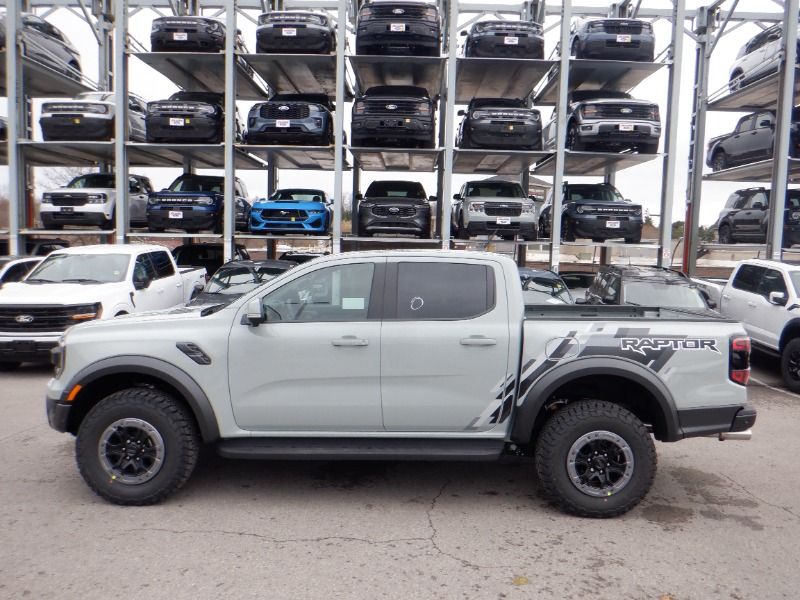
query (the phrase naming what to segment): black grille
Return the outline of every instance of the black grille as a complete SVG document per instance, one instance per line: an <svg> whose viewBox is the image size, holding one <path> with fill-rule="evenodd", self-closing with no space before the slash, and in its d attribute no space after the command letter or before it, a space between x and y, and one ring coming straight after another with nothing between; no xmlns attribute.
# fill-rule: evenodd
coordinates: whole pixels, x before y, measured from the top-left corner
<svg viewBox="0 0 800 600"><path fill-rule="evenodd" d="M490 203L486 202L484 211L487 216L512 216L516 217L521 215L521 204L517 203L505 204Z"/></svg>
<svg viewBox="0 0 800 600"><path fill-rule="evenodd" d="M379 205L372 208L372 213L377 216L408 217L414 216L416 213L416 207L412 206L389 206Z"/></svg>
<svg viewBox="0 0 800 600"><path fill-rule="evenodd" d="M420 114L420 103L412 101L394 101L388 98L385 100L378 100L366 101L364 104L366 114L372 114L410 115L415 115ZM387 108L391 106L396 108Z"/></svg>
<svg viewBox="0 0 800 600"><path fill-rule="evenodd" d="M648 106L628 104L596 104L597 114L601 117L623 118L632 119L652 119L652 108Z"/></svg>
<svg viewBox="0 0 800 600"><path fill-rule="evenodd" d="M84 206L87 202L87 198L86 194L53 194L51 197L51 201L54 206Z"/></svg>
<svg viewBox="0 0 800 600"><path fill-rule="evenodd" d="M278 103L269 103L262 105L260 111L261 118L276 119L302 119L309 117L309 105L301 103L290 103L286 104ZM288 107L282 111L281 107Z"/></svg>
<svg viewBox="0 0 800 600"><path fill-rule="evenodd" d="M642 30L642 25L639 23L628 23L624 24L612 22L607 22L603 24L603 28L606 33L613 34L641 34Z"/></svg>
<svg viewBox="0 0 800 600"><path fill-rule="evenodd" d="M76 314L94 312L95 307L84 305L77 306L49 305L40 305L36 306L0 306L0 331L29 332L51 332L64 331L67 327L76 323L71 317Z"/></svg>
<svg viewBox="0 0 800 600"><path fill-rule="evenodd" d="M158 204L173 205L191 205L193 202L193 198L179 197L156 197L156 199Z"/></svg>
<svg viewBox="0 0 800 600"><path fill-rule="evenodd" d="M390 5L388 6L380 6L373 3L370 5L373 18L390 19L394 19L399 21L411 19L418 19L422 18L424 9L423 7ZM392 12L398 9L405 11L399 14Z"/></svg>
<svg viewBox="0 0 800 600"><path fill-rule="evenodd" d="M164 104L156 104L152 105L151 110L158 114L169 114L192 115L200 112L202 108L201 105L185 103L166 103Z"/></svg>
<svg viewBox="0 0 800 600"><path fill-rule="evenodd" d="M603 207L595 205L591 207L591 211L595 213L608 214L618 214L616 215L625 214L633 214L637 209L632 208L616 207Z"/></svg>
<svg viewBox="0 0 800 600"><path fill-rule="evenodd" d="M265 209L261 211L261 217L266 220L275 221L305 221L308 217L307 212L303 210L293 209Z"/></svg>

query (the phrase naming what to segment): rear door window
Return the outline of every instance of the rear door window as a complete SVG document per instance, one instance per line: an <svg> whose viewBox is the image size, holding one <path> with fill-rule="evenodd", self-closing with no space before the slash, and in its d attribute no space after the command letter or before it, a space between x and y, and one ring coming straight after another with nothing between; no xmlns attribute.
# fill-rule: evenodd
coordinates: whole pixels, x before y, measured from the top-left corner
<svg viewBox="0 0 800 600"><path fill-rule="evenodd" d="M732 288L752 293L756 293L763 273L766 269L756 265L745 264L740 267L732 283Z"/></svg>

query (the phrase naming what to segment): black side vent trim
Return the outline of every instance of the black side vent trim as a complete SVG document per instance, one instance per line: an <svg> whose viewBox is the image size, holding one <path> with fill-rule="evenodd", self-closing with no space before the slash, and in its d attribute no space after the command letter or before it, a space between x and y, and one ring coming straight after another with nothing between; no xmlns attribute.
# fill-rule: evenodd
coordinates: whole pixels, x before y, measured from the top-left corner
<svg viewBox="0 0 800 600"><path fill-rule="evenodd" d="M202 365L211 365L211 359L200 347L193 343L189 342L177 342L176 347L196 363Z"/></svg>

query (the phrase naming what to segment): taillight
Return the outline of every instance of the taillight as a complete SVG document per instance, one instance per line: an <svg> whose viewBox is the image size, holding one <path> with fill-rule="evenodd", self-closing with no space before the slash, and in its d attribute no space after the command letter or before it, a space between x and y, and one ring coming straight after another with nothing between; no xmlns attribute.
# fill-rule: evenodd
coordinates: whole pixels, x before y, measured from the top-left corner
<svg viewBox="0 0 800 600"><path fill-rule="evenodd" d="M750 375L750 359L751 345L750 338L745 336L735 336L730 339L729 366L729 378L733 381L741 385L747 385Z"/></svg>

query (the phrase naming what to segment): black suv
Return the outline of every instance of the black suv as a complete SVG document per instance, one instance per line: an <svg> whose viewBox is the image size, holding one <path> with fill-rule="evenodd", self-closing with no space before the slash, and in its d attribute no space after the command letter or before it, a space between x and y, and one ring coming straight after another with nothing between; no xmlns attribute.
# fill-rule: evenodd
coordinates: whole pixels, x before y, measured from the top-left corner
<svg viewBox="0 0 800 600"><path fill-rule="evenodd" d="M431 236L431 211L429 201L435 201L436 197L432 196L428 198L422 185L418 182L406 181L375 181L369 185L364 196L358 195L358 231L360 236L369 237L376 233L393 233L412 234L428 240Z"/></svg>
<svg viewBox="0 0 800 600"><path fill-rule="evenodd" d="M585 302L589 304L603 304L618 305L622 304L690 309L703 311L716 307L705 292L683 273L665 268L640 266L603 266L596 275L594 280L586 292Z"/></svg>
<svg viewBox="0 0 800 600"><path fill-rule="evenodd" d="M256 33L256 52L261 53L307 53L324 54L334 52L336 48L336 41L335 30L332 26L328 14L306 11L274 11L259 15Z"/></svg>
<svg viewBox="0 0 800 600"><path fill-rule="evenodd" d="M512 21L480 21L473 24L469 31L462 30L461 35L466 37L464 48L464 57L484 57L536 59L544 59L544 41L542 24L530 21Z"/></svg>
<svg viewBox="0 0 800 600"><path fill-rule="evenodd" d="M353 146L386 146L434 148L436 132L434 114L436 106L424 88L413 86L375 86L366 90L364 94L356 99L353 105L351 141Z"/></svg>
<svg viewBox="0 0 800 600"><path fill-rule="evenodd" d="M61 31L47 21L31 13L21 13L22 28L19 34L23 56L43 64L77 81L81 80L82 76L80 55ZM0 16L0 50L5 50L6 17L5 13Z"/></svg>
<svg viewBox="0 0 800 600"><path fill-rule="evenodd" d="M202 267L206 269L208 278L212 275L224 264L224 245L220 243L187 243L176 247L171 251L178 267L189 267L193 268ZM240 244L234 245L232 260L251 260L246 247Z"/></svg>
<svg viewBox="0 0 800 600"><path fill-rule="evenodd" d="M598 243L613 238L624 238L626 243L640 243L643 224L642 207L625 199L615 187L609 184L571 184L563 183L561 239L565 241L575 241L576 237L590 238ZM550 233L552 202L552 190L541 211L539 221L539 232L542 237L549 237Z"/></svg>
<svg viewBox="0 0 800 600"><path fill-rule="evenodd" d="M540 112L528 106L526 102L520 99L484 98L473 98L465 111L460 109L457 114L464 117L459 126L456 145L461 148L506 148L538 151L542 149L542 126Z"/></svg>
<svg viewBox="0 0 800 600"><path fill-rule="evenodd" d="M326 146L333 143L333 105L326 94L276 94L267 102L255 104L250 110L247 123L247 130L244 137L245 143L256 144L260 143L269 144L305 144Z"/></svg>
<svg viewBox="0 0 800 600"><path fill-rule="evenodd" d="M638 61L643 62L652 62L654 58L654 50L655 42L652 25L646 21L635 19L604 18L581 20L572 25L570 37L570 54L576 58Z"/></svg>
<svg viewBox="0 0 800 600"><path fill-rule="evenodd" d="M766 243L769 218L770 190L763 187L754 187L735 191L729 197L714 226L718 231L719 243L730 244L739 242ZM787 189L785 195L782 242L782 246L787 248L800 243L800 189Z"/></svg>
<svg viewBox="0 0 800 600"><path fill-rule="evenodd" d="M776 119L774 111L764 111L749 114L739 119L736 127L733 132L713 138L708 142L706 156L706 164L711 167L713 171L717 171L762 160L772 159L775 135ZM794 108L792 112L792 121L790 130L789 156L794 157L800 156L800 108Z"/></svg>
<svg viewBox="0 0 800 600"><path fill-rule="evenodd" d="M167 16L154 19L151 26L151 52L179 51L216 52L224 50L225 42L225 26L219 19L199 16Z"/></svg>
<svg viewBox="0 0 800 600"><path fill-rule="evenodd" d="M224 137L224 94L209 92L191 92L181 91L175 93L167 100L151 102L147 105L146 126L146 138L149 143L167 142L204 143L221 143ZM240 127L237 114L236 124L237 140L241 138Z"/></svg>
<svg viewBox="0 0 800 600"><path fill-rule="evenodd" d="M411 0L378 1L366 2L359 9L356 34L356 55L390 55L440 56L441 24L437 6L431 3Z"/></svg>

